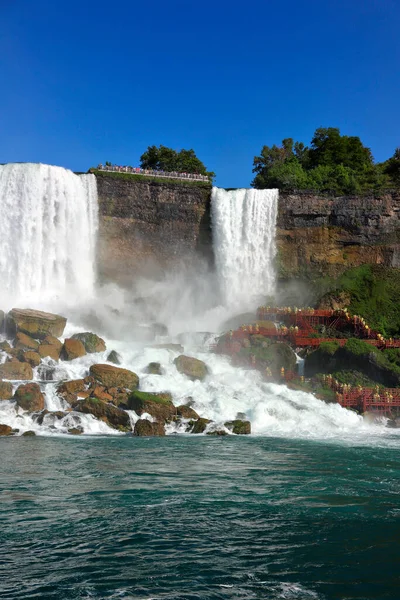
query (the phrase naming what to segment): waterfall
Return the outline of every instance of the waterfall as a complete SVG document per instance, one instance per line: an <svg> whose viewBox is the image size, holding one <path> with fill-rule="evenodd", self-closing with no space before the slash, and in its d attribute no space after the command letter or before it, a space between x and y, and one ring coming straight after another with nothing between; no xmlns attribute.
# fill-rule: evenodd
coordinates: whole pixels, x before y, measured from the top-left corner
<svg viewBox="0 0 400 600"><path fill-rule="evenodd" d="M0 279L2 287L2 308L7 304L49 302L60 299L65 300L83 301L93 296L95 281L95 250L98 221L97 189L95 175L78 176L63 168L40 164L22 163L0 165L0 241L1 245L0 262Z"/></svg>
<svg viewBox="0 0 400 600"><path fill-rule="evenodd" d="M265 190L241 189L230 191L214 187L212 191L212 220L214 249L217 273L221 288L222 300L226 306L241 309L254 308L254 303L261 300L267 295L273 294L275 289L275 277L273 261L276 253L275 238L277 210L278 189Z"/></svg>

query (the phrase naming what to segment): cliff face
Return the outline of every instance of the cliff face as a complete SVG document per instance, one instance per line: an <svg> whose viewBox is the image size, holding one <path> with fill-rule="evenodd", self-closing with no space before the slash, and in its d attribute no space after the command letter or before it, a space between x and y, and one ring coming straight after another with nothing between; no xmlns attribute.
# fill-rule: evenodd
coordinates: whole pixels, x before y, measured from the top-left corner
<svg viewBox="0 0 400 600"><path fill-rule="evenodd" d="M113 177L106 174L97 174L97 180L100 215L99 246L99 268L101 277L123 284L131 282L134 275L160 274L166 267L173 268L178 261L191 262L198 252L205 255L210 252L209 236L210 226L209 220L210 210L211 188L187 184L138 180L132 177Z"/></svg>
<svg viewBox="0 0 400 600"><path fill-rule="evenodd" d="M380 197L344 197L332 198L309 194L281 194L279 202L277 241L278 254L277 260L280 277L302 277L335 276L352 267L367 263L396 267L400 268L400 191Z"/></svg>
<svg viewBox="0 0 400 600"><path fill-rule="evenodd" d="M212 247L210 215L211 188L182 183L138 179L130 176L114 177L108 174L97 173L97 180L100 210L99 267L101 277L123 284L132 282L133 276L157 274L184 262L189 265L199 254L212 261ZM327 197L304 193L280 195L277 228L277 267L281 278L297 277L313 278L328 275L333 277L352 267L367 263L378 264L400 268L400 192L379 197Z"/></svg>

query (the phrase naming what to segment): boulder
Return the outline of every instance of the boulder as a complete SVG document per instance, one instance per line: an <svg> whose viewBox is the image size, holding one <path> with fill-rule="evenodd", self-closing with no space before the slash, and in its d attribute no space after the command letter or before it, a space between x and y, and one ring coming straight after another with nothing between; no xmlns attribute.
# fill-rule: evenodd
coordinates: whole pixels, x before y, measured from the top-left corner
<svg viewBox="0 0 400 600"><path fill-rule="evenodd" d="M39 343L33 338L26 334L21 332L17 332L14 342L14 347L18 349L27 350L32 350L36 351L38 349Z"/></svg>
<svg viewBox="0 0 400 600"><path fill-rule="evenodd" d="M70 338L66 338L61 353L61 357L63 360L70 361L83 356L87 354L84 345L80 340Z"/></svg>
<svg viewBox="0 0 400 600"><path fill-rule="evenodd" d="M212 436L225 436L229 434L224 430L222 429L214 429L205 433L207 434L205 435Z"/></svg>
<svg viewBox="0 0 400 600"><path fill-rule="evenodd" d="M47 335L42 341L43 344L48 345L54 346L60 351L61 351L63 344L59 339L51 335Z"/></svg>
<svg viewBox="0 0 400 600"><path fill-rule="evenodd" d="M36 435L35 431L31 430L29 430L25 431L22 435L22 437L29 437L36 436Z"/></svg>
<svg viewBox="0 0 400 600"><path fill-rule="evenodd" d="M13 386L11 382L6 382L0 381L0 400L8 400L12 398L13 394Z"/></svg>
<svg viewBox="0 0 400 600"><path fill-rule="evenodd" d="M148 413L153 417L161 421L165 421L173 419L176 415L176 409L172 402L171 395L167 393L158 394L145 392L133 391L128 398L128 409L133 410L140 416L144 413Z"/></svg>
<svg viewBox="0 0 400 600"><path fill-rule="evenodd" d="M24 410L31 412L40 411L44 410L45 406L44 396L43 395L38 384L36 383L27 383L29 384L22 385L18 387L14 395L14 399L16 400L16 404Z"/></svg>
<svg viewBox="0 0 400 600"><path fill-rule="evenodd" d="M66 318L58 315L30 309L22 309L14 308L7 314L6 325L8 333L12 335L18 332L22 332L34 338L42 339L49 335L56 337L62 336L66 325Z"/></svg>
<svg viewBox="0 0 400 600"><path fill-rule="evenodd" d="M121 364L121 358L119 354L114 350L113 350L108 354L107 359L108 362L112 362L113 364L117 365Z"/></svg>
<svg viewBox="0 0 400 600"><path fill-rule="evenodd" d="M104 421L113 428L123 430L130 430L130 419L127 412L111 404L106 403L96 398L90 397L79 402L75 408L76 412L81 412L87 414L91 414L96 418Z"/></svg>
<svg viewBox="0 0 400 600"><path fill-rule="evenodd" d="M162 374L161 370L161 366L160 363L156 362L150 362L146 368L146 372L150 374L156 375L160 375Z"/></svg>
<svg viewBox="0 0 400 600"><path fill-rule="evenodd" d="M225 427L230 430L233 434L240 435L247 435L251 433L251 423L248 421L237 419L235 419L235 420L224 423Z"/></svg>
<svg viewBox="0 0 400 600"><path fill-rule="evenodd" d="M134 428L133 435L138 436L165 436L165 431L163 423L159 422L151 422L145 419L139 419L136 423Z"/></svg>
<svg viewBox="0 0 400 600"><path fill-rule="evenodd" d="M0 350L5 352L9 352L12 348L9 342L5 340L0 343Z"/></svg>
<svg viewBox="0 0 400 600"><path fill-rule="evenodd" d="M0 424L0 436L8 436L13 434L13 431L12 427L9 426L4 424Z"/></svg>
<svg viewBox="0 0 400 600"><path fill-rule="evenodd" d="M22 352L19 356L19 357L22 362L26 362L30 364L32 367L36 367L40 365L41 359L40 355L37 352L33 351L29 351L25 352Z"/></svg>
<svg viewBox="0 0 400 600"><path fill-rule="evenodd" d="M85 332L81 333L73 334L72 338L81 341L87 353L95 353L102 352L106 350L106 345L103 339L93 333L89 332Z"/></svg>
<svg viewBox="0 0 400 600"><path fill-rule="evenodd" d="M59 349L57 346L52 344L43 343L41 344L40 344L38 348L38 352L41 358L44 358L49 357L56 361L56 362L59 360L61 352L62 344Z"/></svg>
<svg viewBox="0 0 400 600"><path fill-rule="evenodd" d="M8 362L0 365L0 379L15 380L29 380L33 378L33 373L32 368L30 364L25 362L14 361L12 362Z"/></svg>
<svg viewBox="0 0 400 600"><path fill-rule="evenodd" d="M139 382L139 378L134 372L114 366L106 364L95 364L90 367L90 375L94 377L99 382L108 387L114 387L125 388L131 390L137 389Z"/></svg>
<svg viewBox="0 0 400 600"><path fill-rule="evenodd" d="M186 376L192 380L204 380L208 373L208 369L204 362L196 358L190 357L183 355L179 355L174 361L178 371Z"/></svg>
<svg viewBox="0 0 400 600"><path fill-rule="evenodd" d="M46 409L42 410L37 416L35 414L35 419L37 424L42 425L45 417L46 415L50 415L56 419L60 420L65 417L68 413L61 411L50 411Z"/></svg>
<svg viewBox="0 0 400 600"><path fill-rule="evenodd" d="M128 409L128 404L129 392L122 388L112 387L114 388L107 388L107 392L111 397L111 401L114 405L124 409Z"/></svg>
<svg viewBox="0 0 400 600"><path fill-rule="evenodd" d="M85 390L87 386L84 379L77 379L79 380L74 380L62 382L57 388L57 394L66 401L72 406L77 402L79 397L86 397L90 395L90 391Z"/></svg>
<svg viewBox="0 0 400 600"><path fill-rule="evenodd" d="M72 435L79 435L83 433L83 428L81 427L73 427L75 428L70 428L68 429L68 433Z"/></svg>
<svg viewBox="0 0 400 600"><path fill-rule="evenodd" d="M196 411L192 408L186 405L183 405L176 407L176 412L179 417L187 419L197 420L200 418Z"/></svg>
<svg viewBox="0 0 400 600"><path fill-rule="evenodd" d="M191 430L190 433L195 434L199 434L204 433L208 424L211 423L211 420L203 418L199 418L199 419L193 422L193 425Z"/></svg>

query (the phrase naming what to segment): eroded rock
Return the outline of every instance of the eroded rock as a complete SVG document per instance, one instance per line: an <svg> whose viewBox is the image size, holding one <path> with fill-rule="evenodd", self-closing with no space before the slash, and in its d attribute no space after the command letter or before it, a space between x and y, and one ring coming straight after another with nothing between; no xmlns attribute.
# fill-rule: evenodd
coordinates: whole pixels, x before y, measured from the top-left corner
<svg viewBox="0 0 400 600"><path fill-rule="evenodd" d="M165 431L163 423L159 422L151 422L145 419L139 419L136 423L134 428L133 435L138 436L165 436Z"/></svg>
<svg viewBox="0 0 400 600"><path fill-rule="evenodd" d="M11 382L6 382L0 381L0 400L8 400L12 398L13 394L13 386Z"/></svg>
<svg viewBox="0 0 400 600"><path fill-rule="evenodd" d="M29 380L33 378L33 373L32 368L30 364L26 362L22 362L15 360L0 365L0 379L15 380Z"/></svg>
<svg viewBox="0 0 400 600"><path fill-rule="evenodd" d="M4 424L0 424L0 436L8 436L13 435L13 429L9 426Z"/></svg>
<svg viewBox="0 0 400 600"><path fill-rule="evenodd" d="M36 383L28 383L18 387L14 395L17 405L23 409L29 412L42 411L45 407L45 402L44 397L40 389L40 386Z"/></svg>
<svg viewBox="0 0 400 600"><path fill-rule="evenodd" d="M224 424L226 428L230 430L233 434L240 435L247 435L251 433L251 423L246 420L234 419L236 420L225 422Z"/></svg>
<svg viewBox="0 0 400 600"><path fill-rule="evenodd" d="M36 310L14 308L7 314L6 324L7 330L10 335L14 335L18 332L22 332L34 338L42 339L49 335L56 337L62 336L64 331L67 319L59 315Z"/></svg>
<svg viewBox="0 0 400 600"><path fill-rule="evenodd" d="M128 409L134 410L139 416L146 412L156 419L163 421L172 420L176 415L176 409L172 401L171 395L167 393L154 394L154 393L135 391L130 394L128 401Z"/></svg>
<svg viewBox="0 0 400 600"><path fill-rule="evenodd" d="M179 372L185 375L189 378L193 380L204 380L208 373L208 369L205 363L198 359L183 355L179 355L174 361L175 364Z"/></svg>
<svg viewBox="0 0 400 600"><path fill-rule="evenodd" d="M115 429L130 430L130 422L129 415L123 410L111 404L106 403L96 398L90 397L79 402L75 408L76 411L87 414L91 414L96 418L104 421Z"/></svg>
<svg viewBox="0 0 400 600"><path fill-rule="evenodd" d="M61 353L61 357L63 360L70 361L83 356L87 354L84 345L80 340L70 338L66 338Z"/></svg>
<svg viewBox="0 0 400 600"><path fill-rule="evenodd" d="M102 352L106 350L106 345L103 339L93 333L89 332L78 333L73 335L72 338L81 341L87 353L95 353Z"/></svg>
<svg viewBox="0 0 400 600"><path fill-rule="evenodd" d="M106 364L95 364L90 367L90 375L94 377L99 382L108 387L114 387L125 388L131 390L137 389L139 382L138 376L133 372L129 370Z"/></svg>

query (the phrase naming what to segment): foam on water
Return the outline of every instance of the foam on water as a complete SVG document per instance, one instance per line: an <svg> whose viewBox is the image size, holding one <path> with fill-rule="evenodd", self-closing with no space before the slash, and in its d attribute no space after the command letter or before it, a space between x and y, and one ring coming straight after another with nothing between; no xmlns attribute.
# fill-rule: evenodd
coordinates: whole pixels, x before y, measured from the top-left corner
<svg viewBox="0 0 400 600"><path fill-rule="evenodd" d="M60 301L65 304L70 294L82 303L94 296L96 231L98 226L98 209L96 180L93 174L78 176L63 168L40 164L25 163L21 164L8 164L0 166L0 238L1 242L0 263L0 279L2 286L2 308L23 302L39 308L48 301Z"/></svg>
<svg viewBox="0 0 400 600"><path fill-rule="evenodd" d="M275 290L275 276L273 262L276 252L275 239L278 193L277 189L264 190L240 189L229 191L215 187L212 191L212 220L215 261L224 305L244 309L251 307L266 295L272 295Z"/></svg>

